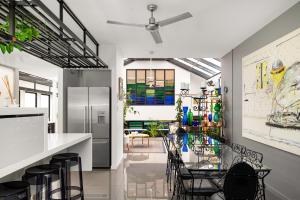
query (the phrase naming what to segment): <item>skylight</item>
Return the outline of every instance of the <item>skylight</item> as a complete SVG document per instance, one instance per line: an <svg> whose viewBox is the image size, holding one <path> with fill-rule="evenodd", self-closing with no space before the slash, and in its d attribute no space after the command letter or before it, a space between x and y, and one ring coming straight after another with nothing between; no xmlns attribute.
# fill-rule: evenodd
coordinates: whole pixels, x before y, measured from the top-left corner
<svg viewBox="0 0 300 200"><path fill-rule="evenodd" d="M188 58L189 60L193 62L206 68L210 70L216 72L214 73L219 73L220 71L216 69L215 68L208 65L193 58Z"/></svg>
<svg viewBox="0 0 300 200"><path fill-rule="evenodd" d="M190 67L203 73L209 76L213 76L214 75L204 70L200 69L200 68L193 65L183 60L178 58L173 58L179 62L181 62L181 63Z"/></svg>
<svg viewBox="0 0 300 200"><path fill-rule="evenodd" d="M203 59L216 65L220 67L221 67L221 62L213 58L203 58Z"/></svg>

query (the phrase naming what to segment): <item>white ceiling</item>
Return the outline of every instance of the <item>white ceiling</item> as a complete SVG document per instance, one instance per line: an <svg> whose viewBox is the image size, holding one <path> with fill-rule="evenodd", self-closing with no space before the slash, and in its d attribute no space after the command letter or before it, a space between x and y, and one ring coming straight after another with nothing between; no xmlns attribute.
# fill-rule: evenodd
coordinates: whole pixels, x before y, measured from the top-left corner
<svg viewBox="0 0 300 200"><path fill-rule="evenodd" d="M295 4L299 0L162 0L65 0L71 8L100 43L116 44L122 51L125 57L213 57L220 58L243 41L263 27L265 25L280 15L290 7ZM157 20L161 20L189 11L194 17L159 29L164 42L158 45L154 43L150 33L141 28L119 26L106 24L106 20L114 20L132 23L147 23L150 14L145 7L150 3L154 3L158 5L158 9L154 14ZM57 8L49 4L57 3L57 0L48 1L43 0L47 5L57 13ZM155 52L153 56L149 54L151 50Z"/></svg>

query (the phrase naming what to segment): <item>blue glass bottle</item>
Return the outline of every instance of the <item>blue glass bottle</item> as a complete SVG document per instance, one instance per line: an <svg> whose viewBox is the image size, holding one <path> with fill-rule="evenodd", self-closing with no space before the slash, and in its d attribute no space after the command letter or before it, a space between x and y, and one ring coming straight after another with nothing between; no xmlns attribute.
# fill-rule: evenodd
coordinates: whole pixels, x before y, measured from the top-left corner
<svg viewBox="0 0 300 200"><path fill-rule="evenodd" d="M183 125L188 125L188 108L189 107L185 106L183 108L183 117L182 121Z"/></svg>
<svg viewBox="0 0 300 200"><path fill-rule="evenodd" d="M182 152L188 152L188 145L187 147L188 141L188 133L185 133L183 137L183 141Z"/></svg>

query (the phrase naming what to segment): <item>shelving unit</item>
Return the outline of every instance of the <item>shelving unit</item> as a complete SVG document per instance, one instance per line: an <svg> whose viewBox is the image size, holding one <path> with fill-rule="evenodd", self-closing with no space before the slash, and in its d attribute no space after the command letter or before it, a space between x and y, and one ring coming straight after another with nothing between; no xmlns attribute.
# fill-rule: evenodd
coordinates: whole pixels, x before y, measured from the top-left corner
<svg viewBox="0 0 300 200"><path fill-rule="evenodd" d="M224 120L223 115L223 111L222 96L221 91L220 78L219 78L217 87L214 86L217 84L213 84L208 88L202 88L202 94L198 96L193 96L189 94L189 89L182 89L180 94L180 98L189 98L194 102L191 107L188 107L187 118L187 122L185 119L184 108L185 106L182 107L183 111L182 127L190 133L192 133L197 137L202 137L203 140L208 136L215 139L222 141L220 142L225 142L223 131L223 122ZM191 109L194 111L194 114L188 110ZM195 116L195 112L197 113ZM190 116L193 115L193 117Z"/></svg>
<svg viewBox="0 0 300 200"><path fill-rule="evenodd" d="M222 102L222 96L217 89L214 91L209 92L205 90L202 90L202 96L198 97L193 97L193 98L198 104L198 106L193 107L194 111L198 111L198 118L200 125L199 131L202 133L210 135L211 134L215 134L218 136L223 137L223 123Z"/></svg>

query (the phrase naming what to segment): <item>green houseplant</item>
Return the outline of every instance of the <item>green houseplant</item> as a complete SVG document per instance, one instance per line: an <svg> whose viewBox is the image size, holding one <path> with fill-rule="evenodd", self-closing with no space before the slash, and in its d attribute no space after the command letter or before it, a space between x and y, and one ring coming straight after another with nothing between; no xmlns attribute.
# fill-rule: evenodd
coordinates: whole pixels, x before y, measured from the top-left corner
<svg viewBox="0 0 300 200"><path fill-rule="evenodd" d="M149 137L156 137L160 135L161 135L161 131L158 129L162 129L164 128L163 125L158 122L151 122L147 131L145 132L151 136Z"/></svg>
<svg viewBox="0 0 300 200"><path fill-rule="evenodd" d="M177 106L176 104L176 110L177 112L176 117L176 121L177 121L179 125L178 126L178 130L177 128L176 134L178 137L177 136L178 141L180 141L185 133L186 133L185 129L182 128L182 121L183 115L182 104L182 100L180 95L176 102Z"/></svg>
<svg viewBox="0 0 300 200"><path fill-rule="evenodd" d="M131 106L132 100L129 95L129 93L127 93L123 92L124 96L123 101L123 117L124 127L127 127L126 117L128 113L138 114L139 112L134 109L135 108Z"/></svg>
<svg viewBox="0 0 300 200"><path fill-rule="evenodd" d="M182 126L182 120L183 114L182 105L182 101L181 96L179 96L176 102L176 109L177 113L176 116L176 120L179 124L179 128L183 127Z"/></svg>
<svg viewBox="0 0 300 200"><path fill-rule="evenodd" d="M13 52L14 48L21 50L21 46L15 42L17 40L21 42L31 42L33 39L38 38L39 38L40 34L39 30L26 21L24 20L15 20L15 34L10 42L6 42L0 41L0 48L2 53L5 54L6 52L10 54L11 53ZM8 34L9 34L9 26L10 26L8 18L7 18L5 22L2 24L0 24L0 31L4 32Z"/></svg>

